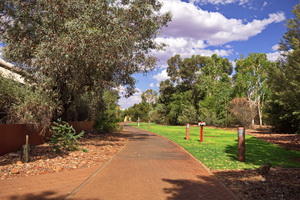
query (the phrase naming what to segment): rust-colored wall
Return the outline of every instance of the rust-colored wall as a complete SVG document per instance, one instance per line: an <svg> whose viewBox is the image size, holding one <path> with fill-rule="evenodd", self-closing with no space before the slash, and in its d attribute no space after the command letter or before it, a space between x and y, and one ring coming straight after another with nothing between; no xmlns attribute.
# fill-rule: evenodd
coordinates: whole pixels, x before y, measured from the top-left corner
<svg viewBox="0 0 300 200"><path fill-rule="evenodd" d="M36 145L44 143L45 137L40 135L36 132L33 130L32 125L20 124L0 124L0 155L6 154L7 153L16 151L20 150L22 146L26 143L26 135L30 136L29 137L29 142L27 142L31 145Z"/></svg>
<svg viewBox="0 0 300 200"><path fill-rule="evenodd" d="M29 124L0 124L0 155L4 155L4 154L20 150L22 146L26 143L26 135L29 135L29 144L32 145L37 145L46 142L47 138L49 135L49 133L44 134L44 136L39 134L38 132L33 129L33 125ZM74 127L75 131L79 133L83 130L88 131L92 129L94 124L94 121L78 121L74 122L67 122Z"/></svg>
<svg viewBox="0 0 300 200"><path fill-rule="evenodd" d="M76 121L72 122L68 122L69 124L73 126L73 127L77 133L81 132L82 130L87 131L91 130L92 128L93 130L94 122L95 121Z"/></svg>

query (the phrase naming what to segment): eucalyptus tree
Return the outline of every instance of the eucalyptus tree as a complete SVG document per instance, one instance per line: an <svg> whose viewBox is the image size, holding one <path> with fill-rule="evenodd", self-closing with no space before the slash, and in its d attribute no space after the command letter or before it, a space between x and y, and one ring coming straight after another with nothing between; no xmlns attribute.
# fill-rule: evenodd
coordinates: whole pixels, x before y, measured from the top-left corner
<svg viewBox="0 0 300 200"><path fill-rule="evenodd" d="M142 103L143 103L147 104L148 110L147 117L148 115L148 122L151 118L151 116L155 107L158 97L158 93L155 91L151 89L150 89L146 90L146 91L142 93L141 97L142 99Z"/></svg>
<svg viewBox="0 0 300 200"><path fill-rule="evenodd" d="M253 53L248 55L246 58L242 56L239 60L236 61L236 71L237 73L235 77L235 88L237 96L243 97L247 97L248 100L254 104L257 108L259 119L259 124L262 125L263 110L266 99L270 92L269 87L267 83L268 76L268 72L274 67L274 63L268 60L266 54L257 53ZM254 125L254 118L253 123Z"/></svg>
<svg viewBox="0 0 300 200"><path fill-rule="evenodd" d="M209 57L198 55L194 55L190 58L181 59L180 55L175 55L168 60L168 67L167 72L172 83L176 85L175 90L171 96L171 101L168 105L173 109L169 109L170 117L177 118L176 120L172 120L172 122L177 121L177 123L182 123L185 121L190 120L197 121L199 118L209 120L213 123L215 123L217 118L224 118L219 115L226 109L226 105L229 101L230 91L223 92L232 86L229 76L232 72L232 65L228 59L219 57L216 54Z"/></svg>
<svg viewBox="0 0 300 200"><path fill-rule="evenodd" d="M155 38L161 29L170 19L170 13L160 13L161 3L156 0L137 0L133 1L125 0L67 0L63 1L59 0L8 0L0 2L0 38L6 45L3 49L5 58L9 61L14 62L19 67L31 73L34 86L41 88L45 92L55 91L54 100L59 102L64 113L82 93L96 89L102 90L122 85L126 86L128 95L133 94L135 81L131 75L137 72L146 72L154 67L156 59L148 54L151 50L161 49L164 45L155 42Z"/></svg>

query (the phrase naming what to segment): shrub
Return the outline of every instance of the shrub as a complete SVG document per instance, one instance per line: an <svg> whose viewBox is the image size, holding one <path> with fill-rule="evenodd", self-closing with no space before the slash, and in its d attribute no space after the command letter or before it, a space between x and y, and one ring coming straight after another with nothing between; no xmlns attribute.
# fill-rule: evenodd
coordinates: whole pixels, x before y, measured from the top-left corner
<svg viewBox="0 0 300 200"><path fill-rule="evenodd" d="M120 125L117 122L116 118L115 118L112 116L107 116L105 112L102 116L99 116L96 118L94 127L96 131L102 134L116 131L120 131L121 129Z"/></svg>
<svg viewBox="0 0 300 200"><path fill-rule="evenodd" d="M229 107L231 112L236 118L240 123L243 126L250 128L252 128L252 122L257 113L256 111L256 107L253 101L248 100L247 98L235 98L229 103Z"/></svg>
<svg viewBox="0 0 300 200"><path fill-rule="evenodd" d="M53 122L54 126L51 126L51 137L48 137L49 141L49 142L54 148L56 152L62 152L60 151L64 149L64 150L73 151L78 150L79 142L78 144L78 139L79 139L84 135L84 131L81 131L78 135L72 126L66 122L65 122L58 118L57 122Z"/></svg>

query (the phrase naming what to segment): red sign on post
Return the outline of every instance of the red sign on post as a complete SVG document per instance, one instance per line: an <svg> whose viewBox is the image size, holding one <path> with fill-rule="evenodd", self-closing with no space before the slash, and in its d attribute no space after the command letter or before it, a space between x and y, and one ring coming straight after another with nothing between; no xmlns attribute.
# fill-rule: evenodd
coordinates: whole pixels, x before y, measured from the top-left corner
<svg viewBox="0 0 300 200"><path fill-rule="evenodd" d="M205 122L201 121L197 124L200 126L200 142L203 142L203 126L207 125L206 124Z"/></svg>

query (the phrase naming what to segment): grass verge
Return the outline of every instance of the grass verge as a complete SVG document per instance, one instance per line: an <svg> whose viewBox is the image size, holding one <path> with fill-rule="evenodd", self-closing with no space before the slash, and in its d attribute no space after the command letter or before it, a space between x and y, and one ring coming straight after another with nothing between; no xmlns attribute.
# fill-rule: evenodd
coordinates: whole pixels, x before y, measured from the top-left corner
<svg viewBox="0 0 300 200"><path fill-rule="evenodd" d="M274 144L263 141L249 135L246 135L246 162L241 162L237 161L237 156L238 152L237 145L237 132L229 131L207 127L204 127L204 143L199 143L199 127L190 127L190 140L185 140L185 133L186 129L185 126L164 126L151 123L151 128L148 130L148 123L141 123L139 128L136 123L130 123L129 125L161 135L180 145L209 168L212 170L225 170L248 169L254 169L265 164L267 159L272 165L272 167L286 167L290 168L295 167L299 168L300 166L299 161L300 153L299 151L287 150Z"/></svg>

